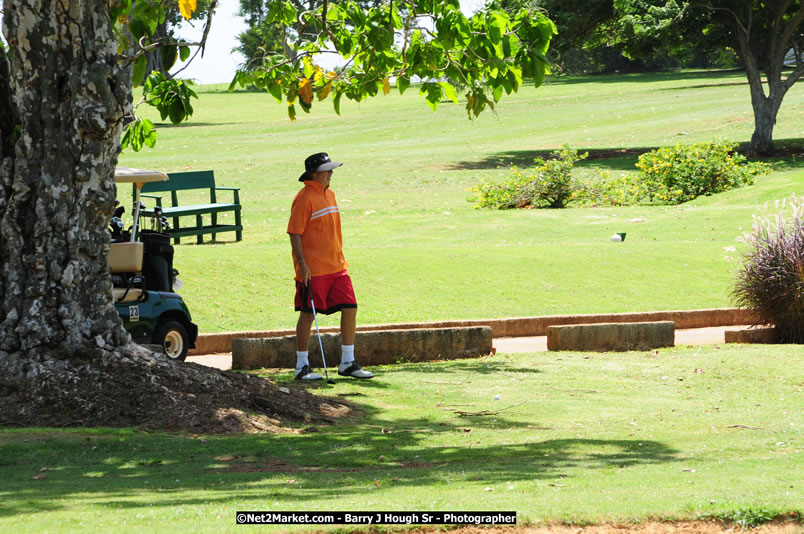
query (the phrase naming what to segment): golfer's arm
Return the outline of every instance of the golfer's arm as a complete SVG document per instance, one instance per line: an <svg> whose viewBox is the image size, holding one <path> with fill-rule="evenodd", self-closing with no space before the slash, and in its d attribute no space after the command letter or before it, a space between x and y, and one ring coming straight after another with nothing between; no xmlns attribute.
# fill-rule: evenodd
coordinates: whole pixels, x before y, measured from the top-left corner
<svg viewBox="0 0 804 534"><path fill-rule="evenodd" d="M299 263L304 262L305 260L304 252L303 248L302 237L300 234L289 233L291 245L294 256Z"/></svg>

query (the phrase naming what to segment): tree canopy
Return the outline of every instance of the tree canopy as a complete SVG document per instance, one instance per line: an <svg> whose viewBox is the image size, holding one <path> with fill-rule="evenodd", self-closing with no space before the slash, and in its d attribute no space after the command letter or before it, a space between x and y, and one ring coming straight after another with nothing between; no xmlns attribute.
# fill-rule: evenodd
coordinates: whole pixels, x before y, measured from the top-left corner
<svg viewBox="0 0 804 534"><path fill-rule="evenodd" d="M392 77L401 93L414 81L422 81L420 92L434 111L444 97L457 103L459 88L467 98L466 110L469 116L477 116L487 107L492 107L505 94L516 92L527 77L539 86L550 68L545 54L556 30L554 24L542 12L523 9L512 15L500 10L480 11L468 19L461 11L458 0L390 1L377 7L366 8L354 2L324 4L314 11L301 11L289 2L273 2L266 18L268 22L278 21L288 26L299 20L301 41L294 59L278 54L266 59L258 69L238 72L232 85L255 85L268 91L279 101L287 102L289 118L295 119L297 104L304 112L309 112L316 96L319 102L331 95L335 111L339 112L342 96L357 101L390 91ZM349 62L339 71L328 71L315 63L323 54L338 54Z"/></svg>

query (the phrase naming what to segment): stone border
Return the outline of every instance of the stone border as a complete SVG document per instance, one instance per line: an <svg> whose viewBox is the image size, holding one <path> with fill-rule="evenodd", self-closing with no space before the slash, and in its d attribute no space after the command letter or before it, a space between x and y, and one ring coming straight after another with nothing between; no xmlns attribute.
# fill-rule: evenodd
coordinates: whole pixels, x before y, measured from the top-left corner
<svg viewBox="0 0 804 534"><path fill-rule="evenodd" d="M492 332L490 326L432 329L393 329L377 331L357 332L356 343L359 348L359 360L361 365L368 366L391 364L399 361L418 362L440 359L447 360L477 357L490 354L492 347ZM265 338L234 338L232 349L232 369L239 370L262 368L287 368L296 362L296 335ZM328 356L330 368L337 368L341 347L340 334L326 333L321 336L324 351ZM310 359L319 370L320 350L316 336L311 336L309 350Z"/></svg>
<svg viewBox="0 0 804 534"><path fill-rule="evenodd" d="M738 343L761 344L774 344L778 343L778 336L775 327L771 326L769 327L761 327L744 329L730 330L726 330L724 334L726 343Z"/></svg>
<svg viewBox="0 0 804 534"><path fill-rule="evenodd" d="M753 310L733 308L710 309L679 311L665 311L630 313L570 315L454 321L373 325L363 325L358 327L358 332L363 332L394 329L416 329L491 326L493 338L546 336L548 326L597 323L673 321L678 329L747 325L756 323L758 319ZM295 335L295 330L280 330L230 332L199 335L194 349L189 352L191 356L219 353L228 353L232 351L232 339L237 338L259 338ZM321 328L321 332L338 332L338 327ZM294 317L289 315L289 321L295 321Z"/></svg>
<svg viewBox="0 0 804 534"><path fill-rule="evenodd" d="M547 347L549 351L590 351L597 352L647 350L674 346L675 326L672 321L655 321L657 322L619 323L600 323L569 325L558 325L548 327L547 340Z"/></svg>

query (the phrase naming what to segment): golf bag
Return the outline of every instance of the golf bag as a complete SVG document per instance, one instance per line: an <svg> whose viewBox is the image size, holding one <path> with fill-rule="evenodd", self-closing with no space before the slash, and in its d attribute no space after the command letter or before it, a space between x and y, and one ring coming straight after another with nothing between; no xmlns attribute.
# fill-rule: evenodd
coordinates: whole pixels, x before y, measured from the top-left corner
<svg viewBox="0 0 804 534"><path fill-rule="evenodd" d="M169 292L173 292L173 284L175 280L176 272L173 268L173 260L174 250L170 243L170 235L154 231L142 230L139 236L144 245L143 262L143 274L147 290Z"/></svg>

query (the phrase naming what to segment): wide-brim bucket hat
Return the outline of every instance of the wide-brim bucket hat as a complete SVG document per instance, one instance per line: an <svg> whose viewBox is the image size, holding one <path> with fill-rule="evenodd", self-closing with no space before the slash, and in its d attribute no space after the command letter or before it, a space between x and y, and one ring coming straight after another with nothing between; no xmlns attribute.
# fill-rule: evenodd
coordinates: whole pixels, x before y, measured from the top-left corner
<svg viewBox="0 0 804 534"><path fill-rule="evenodd" d="M343 163L331 161L331 160L327 153L321 152L309 156L305 161L305 172L300 176L299 181L303 182L311 179L312 173L332 170L343 165Z"/></svg>

